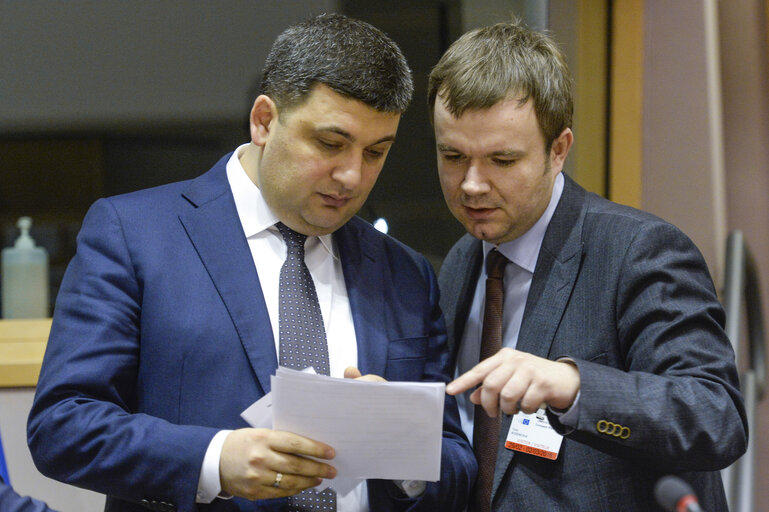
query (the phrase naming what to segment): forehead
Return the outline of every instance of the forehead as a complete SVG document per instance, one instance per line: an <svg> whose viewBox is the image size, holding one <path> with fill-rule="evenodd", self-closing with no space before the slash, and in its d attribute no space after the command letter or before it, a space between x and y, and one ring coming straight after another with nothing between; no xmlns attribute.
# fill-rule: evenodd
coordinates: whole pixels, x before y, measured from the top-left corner
<svg viewBox="0 0 769 512"><path fill-rule="evenodd" d="M358 100L346 97L321 84L315 86L304 102L283 113L286 123L298 129L342 132L354 139L368 142L395 136L400 117L400 113L384 112L380 111Z"/></svg>
<svg viewBox="0 0 769 512"><path fill-rule="evenodd" d="M434 123L437 142L467 152L486 150L493 151L508 149L533 149L541 145L544 149L544 138L539 127L531 98L522 104L516 99L511 98L500 101L487 109L468 109L457 118L449 112L442 101L436 101L434 116Z"/></svg>

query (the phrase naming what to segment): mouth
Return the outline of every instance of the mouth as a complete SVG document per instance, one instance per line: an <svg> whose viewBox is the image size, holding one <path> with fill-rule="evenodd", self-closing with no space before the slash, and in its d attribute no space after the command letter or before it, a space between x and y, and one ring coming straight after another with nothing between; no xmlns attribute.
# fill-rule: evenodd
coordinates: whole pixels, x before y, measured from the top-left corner
<svg viewBox="0 0 769 512"><path fill-rule="evenodd" d="M470 219L475 220L481 220L486 219L491 216L494 212L496 208L491 208L473 207L465 205L463 207L466 214Z"/></svg>
<svg viewBox="0 0 769 512"><path fill-rule="evenodd" d="M343 207L351 201L350 197L336 195L334 194L330 194L318 193L324 205L339 208Z"/></svg>

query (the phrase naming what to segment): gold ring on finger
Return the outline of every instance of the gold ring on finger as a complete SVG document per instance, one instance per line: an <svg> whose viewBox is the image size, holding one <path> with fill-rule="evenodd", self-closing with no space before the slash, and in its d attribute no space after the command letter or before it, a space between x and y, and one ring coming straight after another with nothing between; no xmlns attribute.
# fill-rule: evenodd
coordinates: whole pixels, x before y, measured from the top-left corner
<svg viewBox="0 0 769 512"><path fill-rule="evenodd" d="M272 485L275 488L279 488L283 475L281 472L277 472L275 480Z"/></svg>

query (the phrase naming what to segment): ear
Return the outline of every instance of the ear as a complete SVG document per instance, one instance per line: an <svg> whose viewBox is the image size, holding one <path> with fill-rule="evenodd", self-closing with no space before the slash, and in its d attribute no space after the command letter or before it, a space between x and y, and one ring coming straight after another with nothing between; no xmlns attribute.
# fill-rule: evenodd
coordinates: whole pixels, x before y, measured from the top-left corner
<svg viewBox="0 0 769 512"><path fill-rule="evenodd" d="M278 113L277 106L271 98L265 95L261 95L256 98L250 114L250 134L253 143L258 146L264 146L269 136L272 123L277 121L278 117Z"/></svg>
<svg viewBox="0 0 769 512"><path fill-rule="evenodd" d="M573 133L570 128L565 128L557 138L552 143L549 156L550 158L551 169L557 173L562 171L567 156L574 140Z"/></svg>

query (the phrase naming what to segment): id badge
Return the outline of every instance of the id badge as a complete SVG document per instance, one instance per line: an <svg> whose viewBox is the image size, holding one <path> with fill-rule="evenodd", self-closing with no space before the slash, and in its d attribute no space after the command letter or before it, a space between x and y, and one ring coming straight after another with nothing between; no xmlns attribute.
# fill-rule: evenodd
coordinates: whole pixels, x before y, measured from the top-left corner
<svg viewBox="0 0 769 512"><path fill-rule="evenodd" d="M530 414L519 412L513 416L505 444L506 448L553 460L557 459L563 437L554 430L550 425L544 409L540 408L536 413Z"/></svg>

